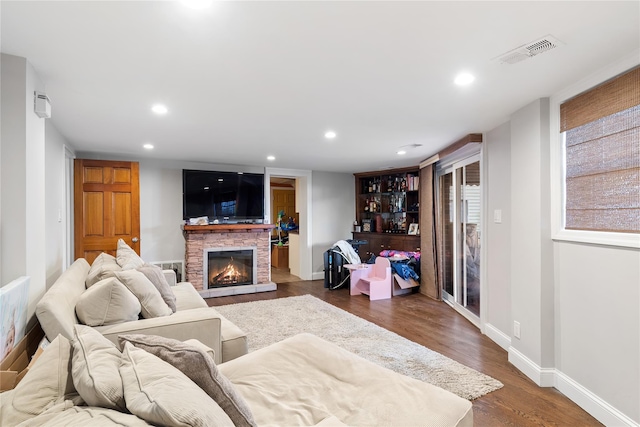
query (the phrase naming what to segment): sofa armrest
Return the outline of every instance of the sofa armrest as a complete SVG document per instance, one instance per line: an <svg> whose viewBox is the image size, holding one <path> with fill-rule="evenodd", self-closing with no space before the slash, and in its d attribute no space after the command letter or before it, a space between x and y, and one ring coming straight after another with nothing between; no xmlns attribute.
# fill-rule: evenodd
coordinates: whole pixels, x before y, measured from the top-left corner
<svg viewBox="0 0 640 427"><path fill-rule="evenodd" d="M208 307L179 311L169 316L159 317L96 327L94 328L119 347L118 336L125 334L140 334L155 335L185 341L191 339L196 339L214 351L216 363L222 363L221 332L221 319L218 313Z"/></svg>
<svg viewBox="0 0 640 427"><path fill-rule="evenodd" d="M177 283L177 279L175 271L170 269L167 269L162 271L167 281L170 286L175 286Z"/></svg>

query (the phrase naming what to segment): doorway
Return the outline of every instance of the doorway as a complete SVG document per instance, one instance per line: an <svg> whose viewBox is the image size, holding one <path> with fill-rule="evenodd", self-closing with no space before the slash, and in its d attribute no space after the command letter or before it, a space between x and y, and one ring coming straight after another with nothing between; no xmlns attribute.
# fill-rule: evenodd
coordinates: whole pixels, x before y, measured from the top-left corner
<svg viewBox="0 0 640 427"><path fill-rule="evenodd" d="M295 254L299 220L299 214L296 210L296 182L295 178L271 176L270 181L271 218L276 226L271 235L271 279L276 283L282 283L302 280L297 276L291 273L291 266L295 272L298 266L289 265L296 262Z"/></svg>
<svg viewBox="0 0 640 427"><path fill-rule="evenodd" d="M480 326L480 263L482 211L481 206L481 174L480 153L439 169L437 176L438 182L438 226L441 238L438 244L438 255L441 262L439 266L443 299L476 325Z"/></svg>

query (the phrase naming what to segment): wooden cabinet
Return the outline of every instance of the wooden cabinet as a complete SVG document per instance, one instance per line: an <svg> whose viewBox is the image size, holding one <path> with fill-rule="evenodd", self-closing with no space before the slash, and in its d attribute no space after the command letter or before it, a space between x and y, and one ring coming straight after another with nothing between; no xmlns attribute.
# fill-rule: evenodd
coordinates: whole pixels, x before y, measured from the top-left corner
<svg viewBox="0 0 640 427"><path fill-rule="evenodd" d="M379 255L382 250L395 250L411 252L415 252L420 250L420 236L393 234L386 233L364 232L353 232L353 240L367 241L367 243L359 246L358 250L360 257L364 260L368 259L371 254Z"/></svg>
<svg viewBox="0 0 640 427"><path fill-rule="evenodd" d="M372 253L378 255L381 250L390 249L408 251L418 251L420 246L420 235L409 235L408 231L411 224L419 224L419 167L415 167L369 172L355 174L356 196L356 221L361 228L361 232L354 232L352 237L356 240L365 240L369 243L360 246L359 251L362 259Z"/></svg>

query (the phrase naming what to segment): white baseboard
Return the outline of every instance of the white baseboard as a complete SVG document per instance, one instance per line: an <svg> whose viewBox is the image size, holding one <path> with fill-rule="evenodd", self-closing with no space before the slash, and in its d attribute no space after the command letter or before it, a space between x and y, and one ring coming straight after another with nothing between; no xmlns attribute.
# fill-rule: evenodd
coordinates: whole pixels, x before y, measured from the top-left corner
<svg viewBox="0 0 640 427"><path fill-rule="evenodd" d="M522 372L539 386L542 387L555 387L555 368L543 368L538 365L513 347L509 347L508 352L508 360Z"/></svg>
<svg viewBox="0 0 640 427"><path fill-rule="evenodd" d="M313 272L312 275L312 280L323 280L324 278L324 272Z"/></svg>
<svg viewBox="0 0 640 427"><path fill-rule="evenodd" d="M497 328L487 322L484 326L484 333L492 340L505 350L508 351L511 345L511 338L506 334Z"/></svg>
<svg viewBox="0 0 640 427"><path fill-rule="evenodd" d="M630 418L572 379L563 373L556 370L555 376L556 380L556 388L566 396L603 424L607 426L619 426L640 427L639 423L634 421Z"/></svg>
<svg viewBox="0 0 640 427"><path fill-rule="evenodd" d="M640 424L618 410L589 390L560 371L554 368L542 368L513 347L508 348L508 360L517 368L533 381L540 387L554 387L595 418L600 422L607 426L611 426L640 427Z"/></svg>

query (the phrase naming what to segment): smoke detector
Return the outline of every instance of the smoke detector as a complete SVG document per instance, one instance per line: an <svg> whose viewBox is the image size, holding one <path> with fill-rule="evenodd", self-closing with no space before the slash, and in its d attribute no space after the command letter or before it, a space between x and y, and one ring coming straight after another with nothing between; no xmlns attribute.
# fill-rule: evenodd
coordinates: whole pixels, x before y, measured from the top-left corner
<svg viewBox="0 0 640 427"><path fill-rule="evenodd" d="M553 49L563 44L563 43L556 38L550 35L544 37L505 53L495 58L502 64L514 64L548 51Z"/></svg>

